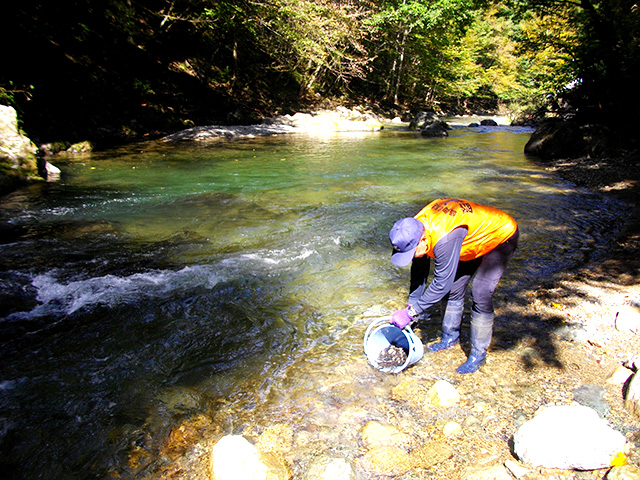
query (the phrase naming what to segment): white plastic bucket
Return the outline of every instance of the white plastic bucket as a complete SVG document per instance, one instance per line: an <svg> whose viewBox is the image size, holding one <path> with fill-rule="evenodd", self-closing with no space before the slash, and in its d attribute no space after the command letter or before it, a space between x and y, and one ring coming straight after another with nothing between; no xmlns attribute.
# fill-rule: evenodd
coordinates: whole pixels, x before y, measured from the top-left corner
<svg viewBox="0 0 640 480"><path fill-rule="evenodd" d="M414 333L409 326L401 329L389 323L390 317L383 317L375 320L370 324L365 333L364 338L364 350L370 364L378 370L388 373L399 373L407 367L416 363L421 359L424 353L424 347L421 341ZM394 367L381 367L377 361L381 352L391 345L403 348L408 355L404 364Z"/></svg>

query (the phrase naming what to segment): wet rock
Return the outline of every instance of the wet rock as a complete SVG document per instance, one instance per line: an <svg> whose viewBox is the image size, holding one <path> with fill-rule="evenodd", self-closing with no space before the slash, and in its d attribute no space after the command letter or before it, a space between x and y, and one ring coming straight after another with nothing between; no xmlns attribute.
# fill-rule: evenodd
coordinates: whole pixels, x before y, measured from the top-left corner
<svg viewBox="0 0 640 480"><path fill-rule="evenodd" d="M498 126L498 124L495 120L491 119L483 119L480 123L480 125L485 126Z"/></svg>
<svg viewBox="0 0 640 480"><path fill-rule="evenodd" d="M183 454L199 441L203 438L203 432L209 428L211 424L211 419L207 416L203 415L199 415L185 421L176 428L172 430L162 450L163 454L173 458Z"/></svg>
<svg viewBox="0 0 640 480"><path fill-rule="evenodd" d="M610 412L610 405L603 399L605 391L604 388L597 385L590 384L584 385L572 391L573 396L575 401L582 405L592 408L603 418Z"/></svg>
<svg viewBox="0 0 640 480"><path fill-rule="evenodd" d="M318 457L311 462L302 480L356 480L356 473L353 465L348 459L327 455Z"/></svg>
<svg viewBox="0 0 640 480"><path fill-rule="evenodd" d="M419 405L426 401L426 396L428 391L426 387L420 383L419 383L414 380L405 380L392 388L391 395L394 400L404 402L408 402L414 405Z"/></svg>
<svg viewBox="0 0 640 480"><path fill-rule="evenodd" d="M538 156L545 159L564 158L576 158L587 153L587 144L580 129L580 126L572 122L568 122L555 119L549 119L541 124L533 133L524 148L525 154Z"/></svg>
<svg viewBox="0 0 640 480"><path fill-rule="evenodd" d="M414 130L423 128L427 124L437 120L437 116L434 112L428 111L419 111L411 121L409 125L409 130Z"/></svg>
<svg viewBox="0 0 640 480"><path fill-rule="evenodd" d="M291 471L281 455L268 452L269 453L260 453L259 457L261 462L267 468L267 475L265 480L289 480L292 476ZM236 479L242 477L235 477Z"/></svg>
<svg viewBox="0 0 640 480"><path fill-rule="evenodd" d="M278 424L269 427L260 435L256 444L256 448L262 452L271 452L285 455L291 451L293 444L293 430L291 426L287 424Z"/></svg>
<svg viewBox="0 0 640 480"><path fill-rule="evenodd" d="M399 476L408 471L411 467L411 463L409 455L405 450L399 447L392 446L376 447L368 452L361 458L361 465L364 470L377 475L394 476Z"/></svg>
<svg viewBox="0 0 640 480"><path fill-rule="evenodd" d="M201 411L200 404L201 400L200 395L195 389L175 387L166 391L160 398L163 408L167 410L172 416L177 416L181 414Z"/></svg>
<svg viewBox="0 0 640 480"><path fill-rule="evenodd" d="M610 470L607 474L605 478L608 480L640 480L640 470L638 467L631 465L622 465L624 466L615 467Z"/></svg>
<svg viewBox="0 0 640 480"><path fill-rule="evenodd" d="M92 143L88 141L83 141L74 144L69 147L66 151L66 152L71 153L86 153L91 152L95 149Z"/></svg>
<svg viewBox="0 0 640 480"><path fill-rule="evenodd" d="M457 404L460 400L460 395L455 388L455 387L445 380L438 380L429 390L427 394L427 400L432 405L442 407L450 407Z"/></svg>
<svg viewBox="0 0 640 480"><path fill-rule="evenodd" d="M611 428L593 409L579 405L555 406L541 408L532 419L521 426L514 435L514 451L520 460L536 466L565 469L590 470L609 467L612 458L624 449L626 439L621 433Z"/></svg>
<svg viewBox="0 0 640 480"><path fill-rule="evenodd" d="M446 122L439 121L435 121L427 124L422 128L421 132L421 136L426 137L448 137L448 131L450 128Z"/></svg>
<svg viewBox="0 0 640 480"><path fill-rule="evenodd" d="M363 445L366 449L371 449L383 446L392 446L402 448L406 450L410 449L413 443L413 438L396 427L392 425L384 424L374 421L370 421L362 428L361 437Z"/></svg>

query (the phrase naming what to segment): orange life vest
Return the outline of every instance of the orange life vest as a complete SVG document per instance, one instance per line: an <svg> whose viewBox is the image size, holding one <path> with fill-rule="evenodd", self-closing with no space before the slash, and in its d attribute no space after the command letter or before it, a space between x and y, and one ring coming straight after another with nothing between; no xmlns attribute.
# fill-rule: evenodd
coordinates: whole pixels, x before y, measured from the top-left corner
<svg viewBox="0 0 640 480"><path fill-rule="evenodd" d="M460 260L467 261L475 259L487 253L510 238L517 231L517 224L514 219L507 214L495 208L460 199L449 199L436 199L422 209L415 217L425 225L425 234L427 238L427 256L434 258L433 249L438 240L458 227L464 226L468 228L468 233L463 241Z"/></svg>

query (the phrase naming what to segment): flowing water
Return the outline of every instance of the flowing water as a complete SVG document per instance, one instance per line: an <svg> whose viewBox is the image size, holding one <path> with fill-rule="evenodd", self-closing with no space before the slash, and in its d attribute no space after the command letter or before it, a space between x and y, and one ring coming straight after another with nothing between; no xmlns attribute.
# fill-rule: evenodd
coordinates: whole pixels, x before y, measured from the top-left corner
<svg viewBox="0 0 640 480"><path fill-rule="evenodd" d="M398 218L413 215L434 198L444 196L464 198L496 206L510 213L521 225L521 245L499 287L504 302L533 280L582 264L602 253L615 231L625 205L559 182L528 160L522 152L531 131L514 128L455 128L448 139L428 139L406 132L299 134L250 139L225 140L205 145L151 143L56 160L63 173L60 183L27 187L3 198L0 207L0 363L0 463L8 478L104 478L136 476L131 452L145 451L145 472L156 470L161 461L155 455L170 431L186 419L205 412L224 412L224 433L242 433L250 417L277 415L282 422L301 422L289 404L320 395L328 374L352 362L362 362L362 335L371 316L387 314L407 300L408 270L391 265L388 230ZM370 385L362 384L362 391L350 393L365 405Z"/></svg>

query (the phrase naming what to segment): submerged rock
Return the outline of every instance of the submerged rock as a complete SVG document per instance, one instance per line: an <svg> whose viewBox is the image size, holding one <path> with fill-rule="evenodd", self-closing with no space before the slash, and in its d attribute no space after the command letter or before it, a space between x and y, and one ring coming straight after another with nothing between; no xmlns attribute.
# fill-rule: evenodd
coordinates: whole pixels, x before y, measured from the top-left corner
<svg viewBox="0 0 640 480"><path fill-rule="evenodd" d="M349 459L327 455L323 455L313 460L303 478L305 480L354 480L357 478L354 466Z"/></svg>
<svg viewBox="0 0 640 480"><path fill-rule="evenodd" d="M405 449L411 448L413 441L411 436L403 432L397 427L393 425L383 424L376 421L370 421L362 428L361 437L363 445L366 449L371 449L383 446L393 446Z"/></svg>
<svg viewBox="0 0 640 480"><path fill-rule="evenodd" d="M362 458L361 463L362 468L369 472L377 475L394 476L401 476L411 468L411 463L409 455L405 450L399 447L391 446L381 446L368 451Z"/></svg>
<svg viewBox="0 0 640 480"><path fill-rule="evenodd" d="M211 474L214 480L236 480L240 479L253 480L287 480L290 476L288 469L276 456L269 454L261 454L250 442L240 435L227 435L218 441L213 448L211 454Z"/></svg>
<svg viewBox="0 0 640 480"><path fill-rule="evenodd" d="M447 443L436 441L432 441L414 450L410 454L410 462L412 468L423 469L427 469L444 461L452 457L453 455L453 447Z"/></svg>
<svg viewBox="0 0 640 480"><path fill-rule="evenodd" d="M442 407L449 407L457 404L460 400L460 395L455 388L455 387L445 380L437 380L428 392L427 399L431 405Z"/></svg>

